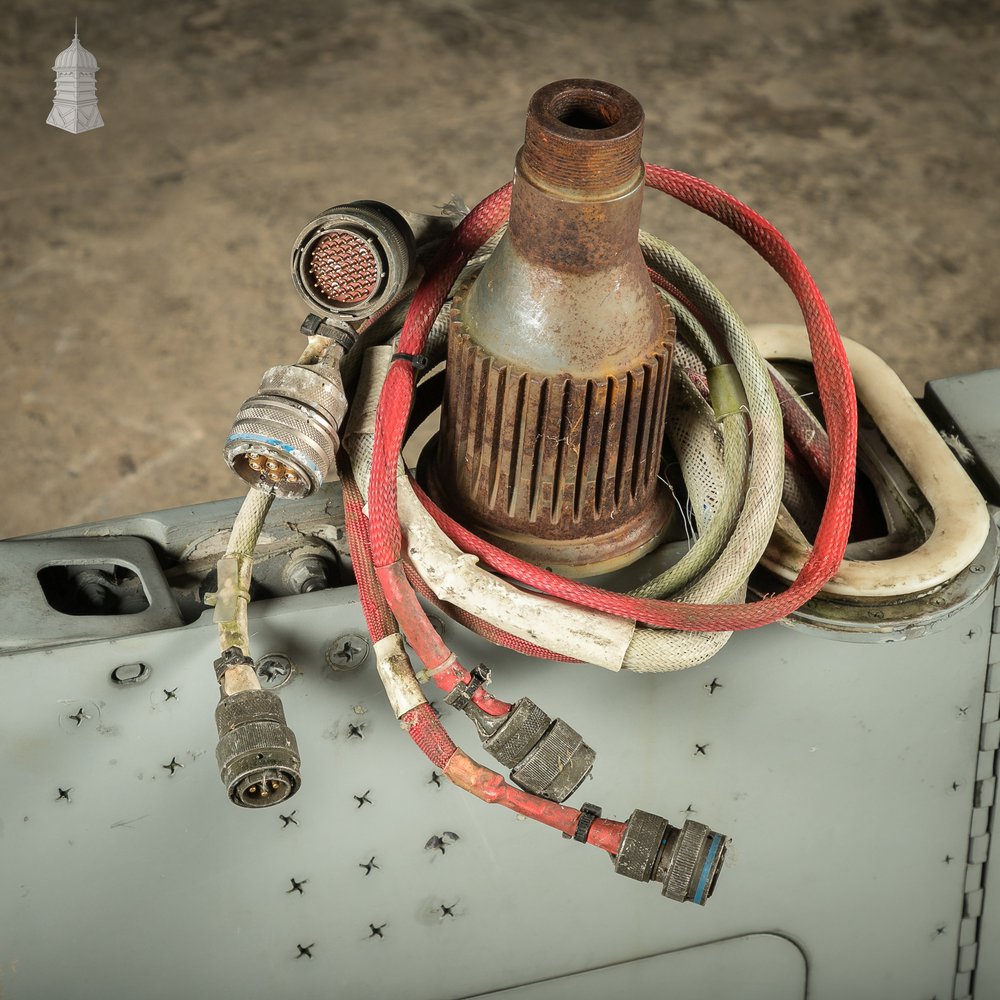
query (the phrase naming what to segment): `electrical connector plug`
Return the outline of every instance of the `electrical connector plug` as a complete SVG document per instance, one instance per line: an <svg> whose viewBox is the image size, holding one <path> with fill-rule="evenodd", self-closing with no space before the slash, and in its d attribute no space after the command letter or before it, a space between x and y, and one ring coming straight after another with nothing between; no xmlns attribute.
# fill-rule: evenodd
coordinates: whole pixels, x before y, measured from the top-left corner
<svg viewBox="0 0 1000 1000"><path fill-rule="evenodd" d="M358 201L329 209L311 221L296 238L291 255L291 269L294 286L310 307L330 317L353 322L374 314L399 295L407 281L416 258L413 232L404 218L388 205L373 201Z"/></svg>
<svg viewBox="0 0 1000 1000"><path fill-rule="evenodd" d="M700 823L688 819L681 828L671 826L665 818L636 809L629 818L618 854L612 859L616 873L641 881L657 881L663 884L662 895L680 902L689 901L703 906L712 895L725 858L730 839Z"/></svg>
<svg viewBox="0 0 1000 1000"><path fill-rule="evenodd" d="M301 783L300 759L294 734L287 725L280 699L274 692L258 689L246 689L222 696L215 713L219 737L216 752L221 777L230 798L237 805L253 808L275 805L294 795ZM236 665L253 665L248 658L225 654L217 664L217 672Z"/></svg>
<svg viewBox="0 0 1000 1000"><path fill-rule="evenodd" d="M561 802L574 793L592 769L596 755L575 730L561 719L552 719L529 698L521 698L504 716L491 716L477 707L471 698L475 689L489 679L489 672L479 666L473 673L472 684L458 684L445 698L449 703L463 711L476 725L484 749L499 762L510 769L510 780L525 790L552 801Z"/></svg>
<svg viewBox="0 0 1000 1000"><path fill-rule="evenodd" d="M273 367L265 373L256 394L245 401L238 412L224 449L225 458L230 467L248 484L266 489L280 497L299 498L309 496L323 483L332 467L339 444L339 428L348 408L339 368L332 364L295 364Z"/></svg>

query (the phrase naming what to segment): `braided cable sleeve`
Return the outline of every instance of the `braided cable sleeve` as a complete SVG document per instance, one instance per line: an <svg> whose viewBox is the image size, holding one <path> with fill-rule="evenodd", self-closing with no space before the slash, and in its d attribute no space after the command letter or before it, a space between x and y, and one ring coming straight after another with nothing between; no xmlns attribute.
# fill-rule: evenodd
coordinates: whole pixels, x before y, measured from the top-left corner
<svg viewBox="0 0 1000 1000"><path fill-rule="evenodd" d="M217 563L217 584L215 609L213 617L218 633L220 647L223 652L234 647L240 649L248 656L250 648L248 620L248 608L254 551L274 496L273 492L251 488L246 496L234 521L225 554ZM253 669L244 669L244 683L249 686L259 685Z"/></svg>
<svg viewBox="0 0 1000 1000"><path fill-rule="evenodd" d="M790 438L821 486L825 488L830 484L830 448L828 435L820 422L780 372L769 363L770 374L780 403L786 434Z"/></svg>
<svg viewBox="0 0 1000 1000"><path fill-rule="evenodd" d="M831 486L813 549L794 583L782 594L757 603L754 619L774 608L789 613L810 598L833 576L842 560L849 536L852 516L857 439L857 405L847 357L835 323L817 286L802 260L771 223L726 192L691 175L653 165L646 168L647 183L721 222L750 244L784 280L796 297L806 323L821 402L830 439Z"/></svg>
<svg viewBox="0 0 1000 1000"><path fill-rule="evenodd" d="M680 560L661 574L629 592L632 596L663 599L687 586L719 557L732 533L744 504L746 475L750 457L749 438L743 414L729 414L721 420L721 442L717 442L713 413L684 371L675 369L677 384L667 418L667 433L682 466L697 531L697 539Z"/></svg>
<svg viewBox="0 0 1000 1000"><path fill-rule="evenodd" d="M458 749L445 730L433 708L428 703L424 703L404 714L400 721L403 728L418 747L437 768L444 770Z"/></svg>
<svg viewBox="0 0 1000 1000"><path fill-rule="evenodd" d="M251 488L241 506L233 525L225 554L229 556L251 557L253 553L275 494L269 491Z"/></svg>
<svg viewBox="0 0 1000 1000"><path fill-rule="evenodd" d="M372 563L367 526L363 512L364 502L353 473L350 458L342 448L338 455L338 469L342 486L346 534L351 554L353 570L365 618L372 641L376 642L399 631L398 625L379 586Z"/></svg>

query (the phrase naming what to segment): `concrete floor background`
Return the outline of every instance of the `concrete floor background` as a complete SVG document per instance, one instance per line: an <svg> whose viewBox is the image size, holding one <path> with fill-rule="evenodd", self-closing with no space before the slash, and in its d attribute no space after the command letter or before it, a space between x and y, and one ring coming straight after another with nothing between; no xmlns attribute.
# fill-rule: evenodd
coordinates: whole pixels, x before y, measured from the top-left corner
<svg viewBox="0 0 1000 1000"><path fill-rule="evenodd" d="M335 203L366 196L423 212L457 192L472 203L509 178L529 96L539 85L566 76L597 76L631 89L647 110L645 157L707 177L747 201L781 227L810 266L843 331L877 350L918 394L925 379L1000 365L995 313L998 225L998 6L995 2L915 0L627 2L492 0L304 3L88 0L86 4L8 0L0 16L0 248L0 407L8 481L0 500L0 537L242 492L220 456L231 418L264 369L297 356L305 307L292 288L287 262L291 241L310 216ZM712 276L748 322L796 320L795 302L763 264L722 228L651 192L643 223L679 246ZM52 60L71 40L74 14L80 14L80 38L99 60L98 95L106 128L75 136L45 125L53 90Z"/></svg>

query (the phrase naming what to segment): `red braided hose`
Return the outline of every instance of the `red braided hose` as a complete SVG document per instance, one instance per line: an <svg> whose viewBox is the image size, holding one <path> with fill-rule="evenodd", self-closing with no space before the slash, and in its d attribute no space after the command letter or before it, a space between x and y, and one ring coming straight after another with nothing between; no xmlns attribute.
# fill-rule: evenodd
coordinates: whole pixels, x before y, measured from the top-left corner
<svg viewBox="0 0 1000 1000"><path fill-rule="evenodd" d="M658 627L692 631L735 631L773 623L800 607L834 575L842 560L849 536L853 500L857 422L854 388L844 349L831 314L804 263L777 230L761 216L719 188L687 174L654 165L646 165L646 183L717 219L744 239L782 276L798 301L808 330L819 392L830 439L830 488L814 546L796 581L785 591L752 604L722 605L656 601L614 593L559 577L495 548L454 523L424 497L425 506L455 542L484 561L497 572L550 595ZM396 465L413 396L414 372L409 362L399 358L390 368L379 400L369 501L373 556L377 567L389 567L401 558L401 530L396 509ZM428 332L464 262L503 222L509 210L509 184L482 201L453 233L416 293L400 337L399 352L420 354Z"/></svg>
<svg viewBox="0 0 1000 1000"><path fill-rule="evenodd" d="M431 706L425 703L405 713L400 720L402 727L431 762L457 784L489 803L498 804L570 835L576 830L580 815L578 810L549 801L512 786L498 774L479 764L460 751L448 734ZM396 631L396 623L377 582L375 569L372 564L367 524L364 517L362 498L347 459L342 453L339 463L344 499L346 529L363 609L372 639L376 641ZM612 854L617 854L626 825L610 819L593 823L587 842ZM480 689L476 693L482 708L495 714L504 714L511 707L493 698Z"/></svg>

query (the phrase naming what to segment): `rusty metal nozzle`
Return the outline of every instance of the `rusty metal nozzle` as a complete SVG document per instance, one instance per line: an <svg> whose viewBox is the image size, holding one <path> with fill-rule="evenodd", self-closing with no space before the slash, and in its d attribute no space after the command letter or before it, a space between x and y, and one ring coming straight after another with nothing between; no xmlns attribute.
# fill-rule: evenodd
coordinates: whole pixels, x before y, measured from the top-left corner
<svg viewBox="0 0 1000 1000"><path fill-rule="evenodd" d="M555 82L539 90L529 102L524 144L516 159L509 228L477 279L454 298L449 339L446 393L436 459L430 465L428 486L441 506L504 549L572 577L610 571L633 561L658 544L669 515L668 499L658 480L675 319L649 279L637 238L645 175L640 155L644 112L636 99L619 87L596 80L573 80Z"/></svg>

